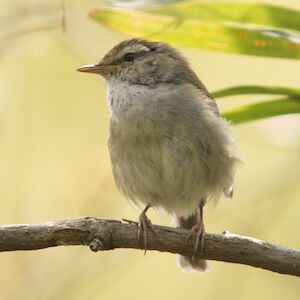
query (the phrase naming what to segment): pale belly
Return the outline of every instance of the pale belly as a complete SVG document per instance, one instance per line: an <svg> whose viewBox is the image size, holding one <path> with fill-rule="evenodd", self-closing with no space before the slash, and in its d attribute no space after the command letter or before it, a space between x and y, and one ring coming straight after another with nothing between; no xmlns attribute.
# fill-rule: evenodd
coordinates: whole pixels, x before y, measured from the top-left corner
<svg viewBox="0 0 300 300"><path fill-rule="evenodd" d="M238 160L231 148L233 141L228 124L216 115L206 103L198 98L198 93L193 93L190 86L174 89L174 102L167 101L170 96L170 90L163 86L155 90L137 86L133 88L121 89L121 82L117 89L112 89L108 93L108 103L112 114L109 141L108 139L114 177L119 190L129 199L138 204L149 204L154 207L161 208L169 213L180 216L192 214L198 207L200 200L205 199L217 202L223 192L228 190L231 186L233 181L235 165ZM187 92L191 92L188 96Z"/></svg>
<svg viewBox="0 0 300 300"><path fill-rule="evenodd" d="M206 199L210 189L207 167L203 164L196 151L192 151L187 147L177 147L168 141L131 145L127 144L125 148L121 151L115 151L114 140L109 140L113 172L116 183L121 192L129 199L138 204L149 204L153 207L161 208L171 214L182 215L191 215L197 208L201 199Z"/></svg>

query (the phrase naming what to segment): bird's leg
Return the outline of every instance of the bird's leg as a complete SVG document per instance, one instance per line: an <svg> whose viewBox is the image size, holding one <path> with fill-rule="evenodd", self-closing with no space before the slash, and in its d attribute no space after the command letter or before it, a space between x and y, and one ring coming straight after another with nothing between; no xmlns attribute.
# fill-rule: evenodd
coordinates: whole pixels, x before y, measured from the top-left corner
<svg viewBox="0 0 300 300"><path fill-rule="evenodd" d="M156 231L150 220L146 215L146 213L150 207L149 203L145 208L140 215L138 219L138 227L139 225L138 232L138 238L137 243L138 245L140 241L142 236L143 236L143 239L145 252L146 254L147 246L147 228L148 228L152 231L155 236L157 236Z"/></svg>
<svg viewBox="0 0 300 300"><path fill-rule="evenodd" d="M203 199L202 199L199 205L200 214L199 219L197 224L192 227L186 239L185 244L190 239L193 234L193 233L197 233L196 236L196 238L194 250L194 255L196 254L199 248L200 248L200 254L202 255L203 252L204 242L205 229L203 219L203 209L205 204L205 200Z"/></svg>

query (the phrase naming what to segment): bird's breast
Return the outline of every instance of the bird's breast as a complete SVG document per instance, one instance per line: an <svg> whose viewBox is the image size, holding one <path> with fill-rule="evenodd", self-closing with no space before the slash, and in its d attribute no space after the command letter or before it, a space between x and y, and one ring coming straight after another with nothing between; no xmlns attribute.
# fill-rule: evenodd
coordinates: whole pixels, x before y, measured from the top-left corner
<svg viewBox="0 0 300 300"><path fill-rule="evenodd" d="M157 91L147 86L139 85L133 85L126 83L120 83L117 85L109 86L107 94L107 102L111 115L111 130L110 134L112 138L125 139L129 140L132 144L157 141L163 133L163 129L161 125L163 118L159 112L160 108L160 104L157 98Z"/></svg>

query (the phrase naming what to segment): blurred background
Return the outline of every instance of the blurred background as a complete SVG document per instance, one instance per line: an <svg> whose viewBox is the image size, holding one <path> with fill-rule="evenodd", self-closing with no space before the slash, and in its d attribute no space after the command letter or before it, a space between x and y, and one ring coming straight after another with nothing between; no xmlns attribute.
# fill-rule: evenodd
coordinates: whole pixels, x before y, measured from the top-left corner
<svg viewBox="0 0 300 300"><path fill-rule="evenodd" d="M107 2L92 0L55 1L41 0L0 0L0 193L1 205L0 216L1 224L33 223L52 221L84 215L117 219L126 218L135 220L141 211L123 199L116 188L112 175L106 140L109 126L105 84L99 77L75 72L76 68L82 65L97 62L117 43L129 37L100 25L87 16L93 8L108 6ZM213 262L213 270L205 275L195 274L185 274L176 267L174 255L149 251L144 257L142 251L126 250L92 253L87 247L69 246L36 251L0 253L0 279L1 299L139 299L173 299L200 298L207 299L300 299L299 280L295 277L275 273L241 265ZM206 231L219 234L224 230L295 248L300 247L299 223L300 199L300 115L288 115L238 125L233 127L244 161L237 176L233 201L222 200L216 208L208 207L205 212ZM209 91L241 84L253 84L276 85L300 88L300 60L258 57L192 49L180 48ZM221 111L262 100L265 96L248 95L231 97L217 100ZM154 224L170 225L170 220L168 216L151 211L148 215ZM300 10L300 1L280 0L275 3ZM65 33L62 27L62 3L65 3Z"/></svg>

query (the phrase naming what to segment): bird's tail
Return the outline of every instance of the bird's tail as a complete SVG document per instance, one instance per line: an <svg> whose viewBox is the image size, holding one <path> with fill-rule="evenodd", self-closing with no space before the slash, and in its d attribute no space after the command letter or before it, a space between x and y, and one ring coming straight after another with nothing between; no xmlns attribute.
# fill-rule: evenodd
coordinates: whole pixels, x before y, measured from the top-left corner
<svg viewBox="0 0 300 300"><path fill-rule="evenodd" d="M183 270L183 272L188 273L195 272L204 273L211 270L211 264L209 261L201 259L194 257L185 256L177 254L176 257L176 262L179 267L179 268ZM195 225L197 224L200 217L199 213L196 213L188 217L175 217L172 221L173 226L177 227L178 228L190 229Z"/></svg>

